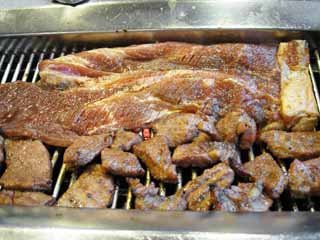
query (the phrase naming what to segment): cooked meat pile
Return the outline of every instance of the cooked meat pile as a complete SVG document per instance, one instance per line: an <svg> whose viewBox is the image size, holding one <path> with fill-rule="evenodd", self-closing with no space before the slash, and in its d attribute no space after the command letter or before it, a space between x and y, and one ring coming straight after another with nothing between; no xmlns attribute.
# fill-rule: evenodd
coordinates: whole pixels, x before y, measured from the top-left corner
<svg viewBox="0 0 320 240"><path fill-rule="evenodd" d="M318 195L320 186L319 161L320 153L320 138L315 130L319 115L308 70L309 62L308 48L305 41L296 40L275 45L239 44L218 44L207 46L173 42L149 44L111 49L107 48L92 50L41 62L39 66L41 80L36 84L17 82L0 85L0 167L5 171L0 177L0 204L17 205L51 205L56 201L55 207L106 208L111 204L116 187L113 178L125 177L134 197L134 204L136 209L181 210L206 211L210 210L233 211L266 211L271 207L273 200L279 198L285 189L298 197ZM50 196L52 189L52 169L49 152L43 143L57 147L63 155L64 170L81 173L76 181L55 199ZM201 174L187 182L173 194L164 197L157 186L160 182L172 185L178 183L180 171L194 166ZM240 158L257 145L265 146L271 154L264 152L252 161ZM288 177L277 163L283 159L291 164ZM141 137L138 132L150 131L150 136Z"/></svg>
<svg viewBox="0 0 320 240"><path fill-rule="evenodd" d="M5 142L5 148L6 158L5 162L7 167L0 179L0 183L5 189L22 190L51 190L52 184L52 168L49 154L46 148L40 141L36 140L11 140L7 139Z"/></svg>

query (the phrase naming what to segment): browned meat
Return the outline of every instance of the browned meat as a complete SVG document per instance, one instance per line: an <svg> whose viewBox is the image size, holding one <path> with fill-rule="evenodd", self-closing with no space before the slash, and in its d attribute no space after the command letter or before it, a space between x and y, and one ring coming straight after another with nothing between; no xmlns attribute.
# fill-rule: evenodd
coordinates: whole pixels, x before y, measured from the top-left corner
<svg viewBox="0 0 320 240"><path fill-rule="evenodd" d="M240 149L249 149L253 144L255 142L257 129L255 121L246 113L242 111L236 111L228 113L221 119L217 122L216 127L220 136L221 136L223 140L232 143L239 144Z"/></svg>
<svg viewBox="0 0 320 240"><path fill-rule="evenodd" d="M142 210L185 210L186 208L186 202L184 193L182 189L176 192L175 194L168 197L162 196L159 195L159 189L155 187L153 182L148 186L142 185L138 179L127 179L132 191L136 198L135 201L135 208Z"/></svg>
<svg viewBox="0 0 320 240"><path fill-rule="evenodd" d="M171 182L175 183L177 180L176 166L172 164L171 159L171 154L167 142L166 138L163 136L157 136L133 146L133 151L135 155L141 159L150 170L151 175L156 179L162 181L167 182Z"/></svg>
<svg viewBox="0 0 320 240"><path fill-rule="evenodd" d="M5 189L24 190L50 190L52 183L52 168L49 154L47 149L40 141L36 140L11 140L7 139L5 141L6 163L7 167L4 173L0 179L0 183Z"/></svg>
<svg viewBox="0 0 320 240"><path fill-rule="evenodd" d="M201 211L209 210L212 204L210 193L210 188L217 187L225 188L230 186L234 179L234 173L230 167L224 163L217 164L213 168L205 170L202 175L192 180L185 185L184 190L187 202L188 202L188 209L192 210Z"/></svg>
<svg viewBox="0 0 320 240"><path fill-rule="evenodd" d="M66 150L63 157L63 161L67 166L69 168L73 168L86 165L94 159L101 152L104 147L106 147L110 146L112 139L110 136L102 135L96 135L92 136L83 136L74 141L74 143L69 146Z"/></svg>
<svg viewBox="0 0 320 240"><path fill-rule="evenodd" d="M288 178L283 172L271 155L267 153L263 153L263 154L255 158L254 161L250 161L244 164L244 171L251 175L255 181L261 181L264 186L265 192L272 198L279 198L281 194L284 190L288 183Z"/></svg>
<svg viewBox="0 0 320 240"><path fill-rule="evenodd" d="M302 161L296 159L291 163L289 171L289 186L291 191L295 197L303 197L309 195L315 195L320 196L320 158L317 158L310 160L302 162Z"/></svg>
<svg viewBox="0 0 320 240"><path fill-rule="evenodd" d="M7 190L2 190L4 191L0 191L0 205L14 205L31 206L52 205L54 201L52 197L48 195L41 192L26 192Z"/></svg>
<svg viewBox="0 0 320 240"><path fill-rule="evenodd" d="M114 149L105 148L101 153L102 167L105 171L107 173L109 173L113 175L116 175L128 177L136 177L143 176L145 172L143 168L141 166L136 156L131 153L127 152L124 152L120 150Z"/></svg>
<svg viewBox="0 0 320 240"><path fill-rule="evenodd" d="M268 131L261 134L259 139L263 142L267 144L267 148L272 152L272 154L278 158L284 159L287 158L310 158L320 156L320 132L295 132L273 131Z"/></svg>
<svg viewBox="0 0 320 240"><path fill-rule="evenodd" d="M194 114L188 113L175 113L167 116L154 123L152 126L152 128L155 132L157 136L164 136L167 138L169 147L175 147L184 143L190 142L194 138L199 134L199 130L198 130L197 126L202 120L200 116Z"/></svg>
<svg viewBox="0 0 320 240"><path fill-rule="evenodd" d="M3 190L1 191L0 192L0 205L13 205L13 201L14 191L7 190Z"/></svg>
<svg viewBox="0 0 320 240"><path fill-rule="evenodd" d="M4 139L1 135L0 138L0 167L4 162L5 158L4 157Z"/></svg>
<svg viewBox="0 0 320 240"><path fill-rule="evenodd" d="M133 145L137 144L141 142L142 142L142 136L141 138L138 134L128 131L119 130L118 132L117 130L115 137L111 146L111 148L113 148L125 151L130 151Z"/></svg>
<svg viewBox="0 0 320 240"><path fill-rule="evenodd" d="M212 194L213 208L214 210L234 212L261 212L268 211L271 206L273 201L262 193L263 185L260 183L239 183L238 186L232 186L228 189L219 188L215 188Z"/></svg>
<svg viewBox="0 0 320 240"><path fill-rule="evenodd" d="M203 132L200 132L198 136L193 139L193 142L209 142L211 139L211 137L207 134Z"/></svg>
<svg viewBox="0 0 320 240"><path fill-rule="evenodd" d="M113 178L109 175L105 174L101 166L97 164L88 166L86 170L82 173L75 183L70 187L68 189L57 202L57 206L64 207L92 208L105 208L111 204L113 196L114 188Z"/></svg>

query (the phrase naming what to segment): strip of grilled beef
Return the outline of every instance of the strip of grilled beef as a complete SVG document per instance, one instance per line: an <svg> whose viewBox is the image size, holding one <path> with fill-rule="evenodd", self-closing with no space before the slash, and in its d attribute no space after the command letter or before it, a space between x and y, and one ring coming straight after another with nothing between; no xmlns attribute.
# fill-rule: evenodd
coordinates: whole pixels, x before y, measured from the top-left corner
<svg viewBox="0 0 320 240"><path fill-rule="evenodd" d="M83 166L91 162L102 150L102 149L111 145L112 140L111 136L105 135L95 135L93 136L84 136L80 137L71 144L66 150L63 157L63 161L67 166L69 168L77 168L75 167Z"/></svg>
<svg viewBox="0 0 320 240"><path fill-rule="evenodd" d="M102 167L105 171L105 172L109 174L127 177L139 177L143 176L145 172L136 156L133 154L128 152L124 152L120 150L116 149L104 148L101 153Z"/></svg>
<svg viewBox="0 0 320 240"><path fill-rule="evenodd" d="M111 148L126 151L130 151L133 145L137 144L141 142L142 142L142 137L135 133L133 132L120 130L116 132L115 137L111 146Z"/></svg>
<svg viewBox="0 0 320 240"><path fill-rule="evenodd" d="M4 152L4 139L1 135L0 138L0 166L4 163L5 159Z"/></svg>
<svg viewBox="0 0 320 240"><path fill-rule="evenodd" d="M202 175L188 182L184 187L184 191L188 205L188 209L198 211L204 211L209 210L212 204L210 189L215 187L219 187L224 188L229 187L232 183L234 179L234 173L230 167L224 163L220 163L211 168L204 171Z"/></svg>
<svg viewBox="0 0 320 240"><path fill-rule="evenodd" d="M0 192L0 205L10 205L31 206L48 206L52 205L54 201L52 197L44 193L40 192L26 192L7 190L3 190L1 191Z"/></svg>
<svg viewBox="0 0 320 240"><path fill-rule="evenodd" d="M259 138L262 142L266 143L267 147L272 153L272 154L278 158L284 159L289 158L294 158L305 159L320 156L320 132L292 132L278 131L270 131L262 133Z"/></svg>
<svg viewBox="0 0 320 240"><path fill-rule="evenodd" d="M264 187L264 191L272 198L279 198L282 193L286 187L288 183L288 178L283 172L271 155L267 153L263 153L263 154L257 157L252 161L245 163L243 167L245 172L246 172L256 181L261 181Z"/></svg>
<svg viewBox="0 0 320 240"><path fill-rule="evenodd" d="M212 192L213 209L218 211L239 212L261 212L268 211L271 206L273 202L272 199L264 195L262 191L263 189L263 183L239 183L238 186L231 186L231 188L222 188L216 187Z"/></svg>
<svg viewBox="0 0 320 240"><path fill-rule="evenodd" d="M231 112L227 113L224 117L217 122L216 127L220 137L227 142L238 144L241 149L248 149L252 146L256 139L257 127L255 121L246 113L242 111Z"/></svg>
<svg viewBox="0 0 320 240"><path fill-rule="evenodd" d="M127 181L132 190L135 197L135 208L142 210L165 210L169 211L176 210L186 210L187 204L183 190L183 189L178 190L175 194L168 197L162 196L159 195L159 189L155 187L153 181L149 186L145 186L140 183L139 179L127 179Z"/></svg>
<svg viewBox="0 0 320 240"><path fill-rule="evenodd" d="M6 160L5 160L7 168L3 174L0 179L0 183L5 189L24 190L51 190L52 184L52 167L49 154L47 149L40 141L36 140L12 140L6 139L5 144Z"/></svg>
<svg viewBox="0 0 320 240"><path fill-rule="evenodd" d="M167 182L171 182L175 183L177 180L176 166L172 164L171 155L170 151L168 146L166 137L162 136L156 136L150 139L133 146L133 151L136 156L141 159L150 170L151 175L156 179L162 181Z"/></svg>
<svg viewBox="0 0 320 240"><path fill-rule="evenodd" d="M87 167L74 184L69 187L67 191L61 196L57 203L57 206L62 207L87 208L105 208L111 204L113 196L114 190L114 184L112 176L106 174L101 166L102 165L95 164Z"/></svg>
<svg viewBox="0 0 320 240"><path fill-rule="evenodd" d="M313 195L320 196L320 158L316 158L306 161L302 161L295 159L291 164L289 170L289 186L290 190L295 197L303 197Z"/></svg>

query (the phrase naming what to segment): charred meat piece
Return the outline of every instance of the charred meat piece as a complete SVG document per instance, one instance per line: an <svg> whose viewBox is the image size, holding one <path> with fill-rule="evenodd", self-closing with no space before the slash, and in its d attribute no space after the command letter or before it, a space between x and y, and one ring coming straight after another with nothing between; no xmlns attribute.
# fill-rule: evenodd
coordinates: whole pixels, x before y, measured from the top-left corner
<svg viewBox="0 0 320 240"><path fill-rule="evenodd" d="M252 161L250 161L244 164L244 171L248 173L249 175L253 177L254 181L260 181L263 183L265 192L272 198L279 198L281 194L284 190L288 183L288 178L283 172L271 155L267 153L263 153L263 154L257 157Z"/></svg>
<svg viewBox="0 0 320 240"><path fill-rule="evenodd" d="M7 139L5 141L6 163L7 167L4 173L0 179L0 183L5 189L24 190L51 190L52 180L52 167L49 154L47 149L40 141L36 140L11 140Z"/></svg>
<svg viewBox="0 0 320 240"><path fill-rule="evenodd" d="M238 186L231 186L231 188L225 189L219 187L214 189L212 193L212 198L214 209L215 210L233 212L261 212L268 211L271 206L273 202L270 198L262 194L263 187L262 183L239 183Z"/></svg>
<svg viewBox="0 0 320 240"><path fill-rule="evenodd" d="M320 158L316 158L311 160L305 161L295 160L291 163L289 171L289 186L291 191L295 197L303 197L309 195L315 195L320 196Z"/></svg>
<svg viewBox="0 0 320 240"><path fill-rule="evenodd" d="M241 149L249 149L253 144L256 138L257 127L255 121L248 114L243 111L235 111L233 112L227 113L224 117L217 122L216 127L220 136L224 141L232 143L238 144Z"/></svg>
<svg viewBox="0 0 320 240"><path fill-rule="evenodd" d="M41 192L26 192L7 190L2 190L4 191L0 191L0 205L11 205L32 206L39 206L52 205L54 201L52 197L48 195Z"/></svg>
<svg viewBox="0 0 320 240"><path fill-rule="evenodd" d="M188 209L193 210L200 211L209 210L212 204L210 193L210 188L219 187L224 188L229 187L232 183L234 179L234 173L230 167L224 163L221 163L211 168L204 171L202 175L192 180L185 185L183 189L185 194L188 205Z"/></svg>
<svg viewBox="0 0 320 240"><path fill-rule="evenodd" d="M190 142L194 138L199 134L199 130L198 130L197 126L202 120L199 116L194 114L188 113L174 113L162 118L153 124L152 127L156 134L156 136L163 136L167 137L169 147L175 147L184 143Z"/></svg>
<svg viewBox="0 0 320 240"><path fill-rule="evenodd" d="M278 131L274 130L274 131L263 132L259 139L263 142L267 144L267 148L271 151L273 155L280 159L291 158L295 158L304 159L309 158L316 157L320 156L320 132L292 132Z"/></svg>
<svg viewBox="0 0 320 240"><path fill-rule="evenodd" d="M14 191L8 190L3 190L1 191L0 192L0 205L13 205L13 203Z"/></svg>
<svg viewBox="0 0 320 240"><path fill-rule="evenodd" d="M5 159L4 154L4 139L1 135L0 138L0 166L3 164Z"/></svg>
<svg viewBox="0 0 320 240"><path fill-rule="evenodd" d="M193 139L193 142L209 142L211 139L211 137L207 134L203 132L200 132L198 136Z"/></svg>
<svg viewBox="0 0 320 240"><path fill-rule="evenodd" d="M171 158L171 154L168 146L166 137L162 136L157 136L133 146L133 151L135 155L141 159L150 170L151 175L156 179L162 181L167 182L171 182L175 183L177 180L176 166L172 164Z"/></svg>
<svg viewBox="0 0 320 240"><path fill-rule="evenodd" d="M110 136L102 135L96 135L94 136L83 136L79 138L72 144L67 148L65 152L63 157L63 161L68 167L69 168L73 168L86 165L94 159L101 152L104 147L106 147L110 146L111 142L111 138Z"/></svg>
<svg viewBox="0 0 320 240"><path fill-rule="evenodd" d="M141 142L142 142L142 138L138 134L128 131L119 130L118 132L117 130L115 137L111 146L111 148L113 148L125 151L130 151L133 145L137 144Z"/></svg>
<svg viewBox="0 0 320 240"><path fill-rule="evenodd" d="M145 172L143 168L141 166L138 159L137 158L134 154L128 152L124 152L120 150L114 149L105 148L101 153L102 167L105 171L107 173L109 173L113 175L117 175L127 177L136 177L143 176Z"/></svg>
<svg viewBox="0 0 320 240"><path fill-rule="evenodd" d="M57 202L57 206L64 207L87 208L105 208L111 204L113 196L114 188L114 184L113 179L110 175L106 175L101 165L96 164L88 166L86 170L82 173L75 183L70 187L68 189Z"/></svg>
<svg viewBox="0 0 320 240"><path fill-rule="evenodd" d="M136 198L135 201L135 208L142 210L165 210L169 211L176 210L185 210L187 205L184 194L183 190L181 189L174 194L168 197L162 196L159 195L159 189L155 187L153 181L149 186L145 186L140 183L139 179L127 179L132 191Z"/></svg>

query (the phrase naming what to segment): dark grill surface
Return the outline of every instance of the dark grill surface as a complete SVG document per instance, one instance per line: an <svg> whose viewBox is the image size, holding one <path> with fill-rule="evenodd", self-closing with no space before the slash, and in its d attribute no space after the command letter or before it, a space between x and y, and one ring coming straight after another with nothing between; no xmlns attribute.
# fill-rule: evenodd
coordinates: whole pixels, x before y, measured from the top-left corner
<svg viewBox="0 0 320 240"><path fill-rule="evenodd" d="M1 83L13 82L19 80L35 83L39 78L37 66L40 61L44 59L54 58L68 54L100 47L109 47L105 44L63 43L49 38L39 37L31 38L6 38L0 39L0 79ZM74 181L81 172L81 168L76 172L66 172L62 163L63 149L47 146L52 156L52 162L54 169L54 190L49 194L58 199ZM285 191L279 200L275 200L271 210L274 211L320 211L320 198L295 199L291 197L289 192ZM125 178L116 178L116 190L111 208L126 209L134 208L134 198L124 179ZM202 173L202 169L178 169L178 184L163 184L155 181L160 188L160 194L165 195L170 195L180 188L190 180ZM317 49L311 49L311 59L310 74L314 84L314 88L317 101L319 104L318 86L320 78L320 57ZM247 152L242 152L242 162L253 160L255 155L259 155L263 150L258 146L254 146L254 148ZM151 180L150 173L148 170L143 184L149 184ZM283 171L287 171L288 166L279 161ZM143 136L152 135L145 129ZM1 169L0 174L5 170Z"/></svg>

